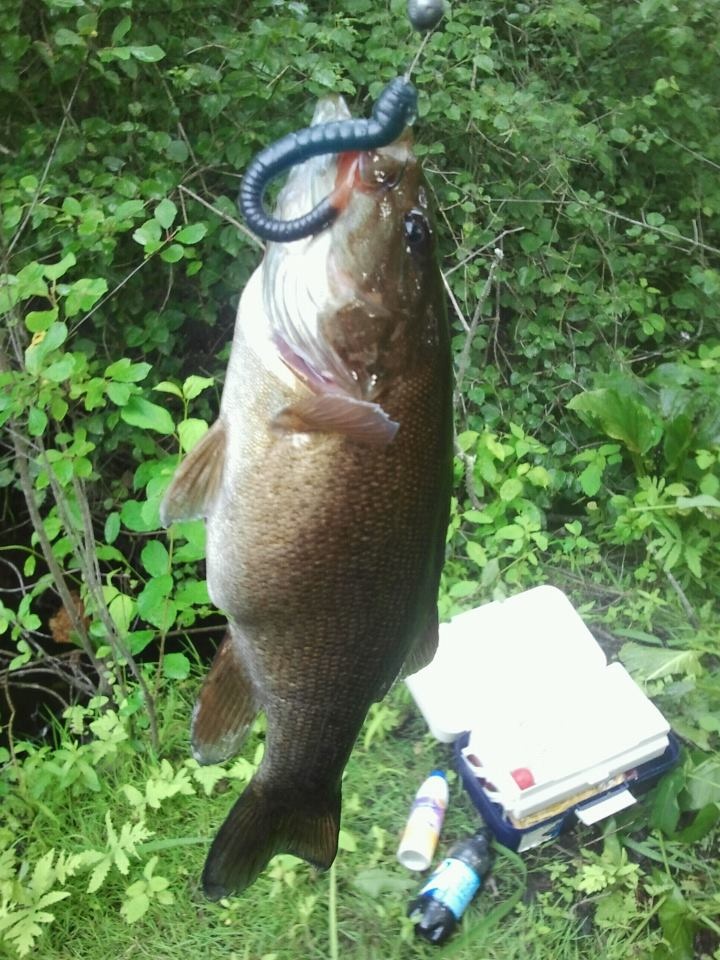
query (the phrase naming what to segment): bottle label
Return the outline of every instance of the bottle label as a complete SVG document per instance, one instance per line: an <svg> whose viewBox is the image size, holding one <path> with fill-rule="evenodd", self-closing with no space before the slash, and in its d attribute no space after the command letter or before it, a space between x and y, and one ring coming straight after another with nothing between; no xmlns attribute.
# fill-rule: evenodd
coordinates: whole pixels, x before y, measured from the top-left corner
<svg viewBox="0 0 720 960"><path fill-rule="evenodd" d="M468 905L481 885L481 879L475 871L462 861L455 858L447 858L440 865L420 892L419 896L428 895L451 910L455 918L459 920Z"/></svg>

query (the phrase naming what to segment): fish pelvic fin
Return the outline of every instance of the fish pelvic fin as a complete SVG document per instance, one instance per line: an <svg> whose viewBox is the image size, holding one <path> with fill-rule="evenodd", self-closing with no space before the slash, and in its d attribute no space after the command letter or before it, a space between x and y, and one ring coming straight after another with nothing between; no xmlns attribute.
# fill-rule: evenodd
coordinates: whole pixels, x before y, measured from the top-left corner
<svg viewBox="0 0 720 960"><path fill-rule="evenodd" d="M346 394L328 392L303 398L284 408L274 418L273 425L275 429L292 432L316 432L339 433L360 443L376 445L387 445L393 440L399 427L398 423L391 418L379 404L357 399Z"/></svg>
<svg viewBox="0 0 720 960"><path fill-rule="evenodd" d="M215 900L242 891L254 882L273 856L280 853L289 853L305 860L318 869L325 870L333 863L337 852L340 817L341 795L339 787L312 803L312 797L301 795L301 790L285 791L277 796L255 777L234 805L214 840L207 858L202 875L203 890L208 899Z"/></svg>
<svg viewBox="0 0 720 960"><path fill-rule="evenodd" d="M237 754L258 711L258 705L252 683L248 676L232 634L233 627L229 627L217 652L210 670L204 682L194 708L191 726L191 745L194 758L201 764L219 763Z"/></svg>
<svg viewBox="0 0 720 960"><path fill-rule="evenodd" d="M429 664L435 656L438 644L438 618L437 607L431 613L424 629L418 635L406 658L401 675L406 676L417 672Z"/></svg>
<svg viewBox="0 0 720 960"><path fill-rule="evenodd" d="M226 434L225 428L221 420L216 420L213 425L181 463L164 497L160 507L160 521L166 528L175 521L193 519L206 516L220 488L225 462Z"/></svg>

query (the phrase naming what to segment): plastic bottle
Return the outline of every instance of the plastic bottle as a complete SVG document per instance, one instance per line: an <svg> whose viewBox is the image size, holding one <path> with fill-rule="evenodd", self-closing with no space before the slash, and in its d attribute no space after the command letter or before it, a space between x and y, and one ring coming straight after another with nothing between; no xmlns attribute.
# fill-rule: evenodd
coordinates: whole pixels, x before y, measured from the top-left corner
<svg viewBox="0 0 720 960"><path fill-rule="evenodd" d="M409 870L423 871L429 867L437 844L448 801L448 787L444 772L440 770L434 770L417 791L397 853L397 860Z"/></svg>
<svg viewBox="0 0 720 960"><path fill-rule="evenodd" d="M484 826L473 835L454 844L451 848L447 857L438 867L408 907L408 915L414 918L416 934L434 944L440 944L446 941L456 928L461 917L468 905L480 888L491 863L488 829Z"/></svg>

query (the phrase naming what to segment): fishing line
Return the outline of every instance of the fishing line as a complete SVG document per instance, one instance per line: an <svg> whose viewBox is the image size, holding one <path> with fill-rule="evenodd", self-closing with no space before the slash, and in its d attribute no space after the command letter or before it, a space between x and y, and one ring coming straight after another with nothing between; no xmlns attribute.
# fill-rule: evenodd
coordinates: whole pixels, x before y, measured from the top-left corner
<svg viewBox="0 0 720 960"><path fill-rule="evenodd" d="M314 235L332 224L340 212L338 200L332 193L307 213L290 221L283 221L268 213L264 205L264 194L269 183L292 167L314 156L376 149L391 144L416 117L417 93L410 77L431 36L445 15L444 0L408 0L408 17L414 29L426 33L406 73L395 78L383 89L373 108L370 120L353 119L320 124L289 134L258 153L249 164L241 185L238 202L249 228L263 240L286 243Z"/></svg>

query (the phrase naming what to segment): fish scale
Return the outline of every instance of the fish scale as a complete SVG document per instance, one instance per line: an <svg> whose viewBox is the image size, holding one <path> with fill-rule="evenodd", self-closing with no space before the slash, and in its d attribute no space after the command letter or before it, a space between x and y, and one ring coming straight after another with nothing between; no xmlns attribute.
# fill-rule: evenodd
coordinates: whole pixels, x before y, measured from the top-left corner
<svg viewBox="0 0 720 960"><path fill-rule="evenodd" d="M437 642L437 596L449 508L452 450L451 369L445 304L422 174L407 136L357 168L372 170L373 181L350 193L329 234L285 245L273 244L242 295L218 421L179 468L160 511L165 524L192 515L204 515L207 526L207 574L210 597L228 615L228 632L200 694L193 716L192 747L199 762L214 762L237 751L257 710L267 718L265 753L254 778L231 809L211 847L203 874L204 892L213 899L247 887L277 852L291 852L324 869L336 857L343 770L370 705L383 697L402 669L415 670L432 656ZM334 169L326 163L296 169L278 201L278 216L286 219L327 186ZM328 355L352 365L334 380L322 375ZM284 303L284 290L306 285L299 303Z"/></svg>

